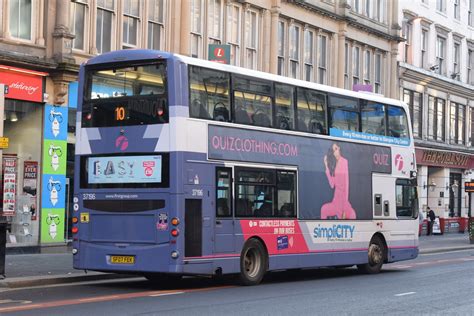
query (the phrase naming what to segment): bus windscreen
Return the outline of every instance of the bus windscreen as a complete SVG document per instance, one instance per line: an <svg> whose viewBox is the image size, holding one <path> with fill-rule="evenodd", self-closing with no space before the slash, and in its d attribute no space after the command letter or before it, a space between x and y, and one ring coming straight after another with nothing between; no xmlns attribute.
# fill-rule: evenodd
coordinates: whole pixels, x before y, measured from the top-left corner
<svg viewBox="0 0 474 316"><path fill-rule="evenodd" d="M168 119L167 103L166 66L164 61L152 64L131 66L120 66L86 70L86 84L84 98L82 118L82 127L90 127L126 126L135 125L167 123Z"/></svg>

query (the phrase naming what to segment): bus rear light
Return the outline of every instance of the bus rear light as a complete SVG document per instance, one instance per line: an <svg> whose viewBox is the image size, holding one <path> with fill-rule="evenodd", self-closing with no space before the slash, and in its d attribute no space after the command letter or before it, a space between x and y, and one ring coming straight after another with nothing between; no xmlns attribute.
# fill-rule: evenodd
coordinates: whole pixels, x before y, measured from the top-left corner
<svg viewBox="0 0 474 316"><path fill-rule="evenodd" d="M89 120L93 119L92 118L92 114L90 113L89 113L86 115L86 119Z"/></svg>
<svg viewBox="0 0 474 316"><path fill-rule="evenodd" d="M72 231L73 234L77 234L78 232L78 227L73 227L71 231Z"/></svg>
<svg viewBox="0 0 474 316"><path fill-rule="evenodd" d="M160 115L160 117L164 115L164 110L162 105L159 105L157 109L157 113L159 117Z"/></svg>
<svg viewBox="0 0 474 316"><path fill-rule="evenodd" d="M180 222L178 218L174 217L176 218L172 218L171 223L174 227L175 226L179 225Z"/></svg>
<svg viewBox="0 0 474 316"><path fill-rule="evenodd" d="M172 229L171 231L171 235L174 237L177 237L179 234L179 230L175 228L176 229Z"/></svg>
<svg viewBox="0 0 474 316"><path fill-rule="evenodd" d="M177 251L173 251L171 252L171 256L173 259L177 259L179 256L179 252Z"/></svg>
<svg viewBox="0 0 474 316"><path fill-rule="evenodd" d="M76 217L72 217L72 223L76 224L77 222L78 224L78 218Z"/></svg>

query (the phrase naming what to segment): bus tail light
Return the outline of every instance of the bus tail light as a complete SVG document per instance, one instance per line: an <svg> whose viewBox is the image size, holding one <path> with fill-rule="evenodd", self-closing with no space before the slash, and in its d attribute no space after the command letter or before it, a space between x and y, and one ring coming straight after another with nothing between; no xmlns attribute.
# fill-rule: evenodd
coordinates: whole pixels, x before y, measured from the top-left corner
<svg viewBox="0 0 474 316"><path fill-rule="evenodd" d="M76 224L77 222L78 224L78 218L76 217L72 217L72 223Z"/></svg>
<svg viewBox="0 0 474 316"><path fill-rule="evenodd" d="M78 227L73 227L71 231L72 231L73 234L77 234L78 232Z"/></svg>
<svg viewBox="0 0 474 316"><path fill-rule="evenodd" d="M171 231L171 235L174 237L177 237L179 234L179 230L175 228L176 229L172 229Z"/></svg>
<svg viewBox="0 0 474 316"><path fill-rule="evenodd" d="M171 223L174 227L175 226L179 225L180 222L178 218L174 217L173 219L172 217Z"/></svg>

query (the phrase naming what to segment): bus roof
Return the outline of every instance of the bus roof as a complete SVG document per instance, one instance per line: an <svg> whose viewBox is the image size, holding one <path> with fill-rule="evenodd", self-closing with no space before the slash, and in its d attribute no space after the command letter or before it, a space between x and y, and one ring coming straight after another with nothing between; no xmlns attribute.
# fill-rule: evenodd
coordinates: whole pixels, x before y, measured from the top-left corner
<svg viewBox="0 0 474 316"><path fill-rule="evenodd" d="M85 63L86 66L108 63L116 63L128 61L148 60L159 59L173 59L181 61L188 64L213 69L256 78L317 90L340 95L393 105L400 106L408 110L407 104L399 100L388 98L382 95L368 92L358 92L335 87L282 76L260 71L224 64L209 61L177 54L162 51L143 49L127 49L109 52L92 58Z"/></svg>

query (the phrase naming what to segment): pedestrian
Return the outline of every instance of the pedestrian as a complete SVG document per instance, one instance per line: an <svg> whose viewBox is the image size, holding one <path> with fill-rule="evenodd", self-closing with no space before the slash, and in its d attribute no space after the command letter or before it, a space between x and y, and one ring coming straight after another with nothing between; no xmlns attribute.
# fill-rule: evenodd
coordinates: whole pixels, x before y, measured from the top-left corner
<svg viewBox="0 0 474 316"><path fill-rule="evenodd" d="M427 207L428 226L428 228L427 235L431 235L433 232L433 225L435 221L436 217L434 211L429 208L431 207Z"/></svg>

